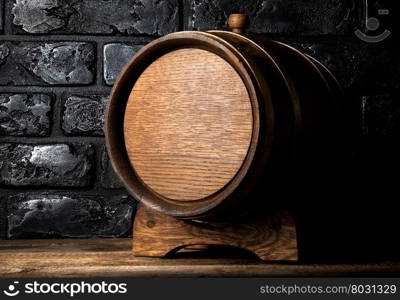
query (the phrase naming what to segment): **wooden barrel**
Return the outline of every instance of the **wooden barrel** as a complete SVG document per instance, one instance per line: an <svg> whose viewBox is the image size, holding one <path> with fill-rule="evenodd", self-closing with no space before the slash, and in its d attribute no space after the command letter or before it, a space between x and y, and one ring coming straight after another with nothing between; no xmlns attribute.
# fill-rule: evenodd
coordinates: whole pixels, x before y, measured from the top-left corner
<svg viewBox="0 0 400 300"><path fill-rule="evenodd" d="M251 201L267 202L270 189L290 177L302 176L296 168L305 168L309 158L327 151L337 130L338 105L336 100L340 95L340 88L332 74L317 61L282 43L269 40L262 40L239 34L242 30L233 15L230 22L235 32L221 31L199 32L177 32L155 40L140 50L127 65L114 86L106 113L106 143L112 166L131 195L146 205L171 216L196 220L223 220L239 215L248 207L257 205ZM255 191L262 196L258 200Z"/></svg>

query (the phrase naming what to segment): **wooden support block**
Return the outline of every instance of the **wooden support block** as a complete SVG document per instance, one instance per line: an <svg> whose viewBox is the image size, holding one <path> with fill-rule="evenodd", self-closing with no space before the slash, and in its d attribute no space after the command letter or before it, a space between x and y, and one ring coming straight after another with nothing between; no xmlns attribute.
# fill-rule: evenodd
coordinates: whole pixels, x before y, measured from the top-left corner
<svg viewBox="0 0 400 300"><path fill-rule="evenodd" d="M133 230L133 252L134 256L164 257L168 254L176 252L183 248L190 246L229 246L244 249L252 252L265 261L297 261L298 257L296 231L293 219L290 214L284 211L280 211L268 217L252 217L230 225L218 226L218 227L207 224L184 221L165 215L143 205L140 205L136 215Z"/></svg>

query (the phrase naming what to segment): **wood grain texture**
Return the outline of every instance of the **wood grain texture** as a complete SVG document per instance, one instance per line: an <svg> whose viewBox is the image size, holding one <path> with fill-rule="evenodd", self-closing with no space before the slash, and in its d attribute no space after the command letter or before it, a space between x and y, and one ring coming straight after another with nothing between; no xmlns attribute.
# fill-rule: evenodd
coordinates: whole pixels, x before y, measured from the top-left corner
<svg viewBox="0 0 400 300"><path fill-rule="evenodd" d="M218 191L231 181L242 165L248 151L252 135L253 121L252 108L246 87L238 74L229 63L217 55L204 50L187 48L170 52L153 62L141 75L134 85L126 107L124 126L125 144L131 164L138 175L148 187L166 198L178 201L188 201L202 199Z"/></svg>
<svg viewBox="0 0 400 300"><path fill-rule="evenodd" d="M180 220L167 216L145 206L140 205L135 218L133 236L133 253L137 256L148 256L163 257L168 254L187 246L200 245L230 246L247 250L254 253L263 260L268 261L296 261L298 258L296 234L295 226L293 220L289 214L285 212L278 212L267 217L258 216L254 216L250 219L235 223L236 224L215 227L210 225L191 223Z"/></svg>
<svg viewBox="0 0 400 300"><path fill-rule="evenodd" d="M301 263L267 263L257 260L248 258L210 259L205 257L201 258L185 258L165 259L134 257L131 252L131 239L55 239L51 240L6 240L0 241L0 278L29 278L45 277L49 278L66 277L271 277L282 276L286 277L317 276L335 277L340 276L400 276L400 262L379 262L359 264L310 264L306 265Z"/></svg>

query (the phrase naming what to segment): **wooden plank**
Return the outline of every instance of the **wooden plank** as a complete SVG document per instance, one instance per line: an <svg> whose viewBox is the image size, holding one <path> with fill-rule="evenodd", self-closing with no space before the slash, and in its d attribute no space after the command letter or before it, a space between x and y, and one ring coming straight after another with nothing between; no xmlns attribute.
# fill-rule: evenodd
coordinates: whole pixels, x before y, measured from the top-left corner
<svg viewBox="0 0 400 300"><path fill-rule="evenodd" d="M308 265L297 263L264 263L258 260L247 258L214 259L208 258L188 258L184 257L173 259L163 259L135 257L131 254L131 239L126 239L76 239L72 240L30 240L0 241L0 277L14 278L19 277L137 277L253 277L288 276L391 276L400 275L400 262L387 262L363 264L314 264Z"/></svg>
<svg viewBox="0 0 400 300"><path fill-rule="evenodd" d="M286 212L282 211L276 212L268 217L264 216L255 216L230 225L220 226L202 226L190 223L165 215L143 205L140 205L135 216L133 237L133 253L137 256L142 256L163 257L170 253L187 246L200 245L229 246L247 250L253 253L263 260L268 261L294 261L298 260L298 254L296 232L293 218Z"/></svg>

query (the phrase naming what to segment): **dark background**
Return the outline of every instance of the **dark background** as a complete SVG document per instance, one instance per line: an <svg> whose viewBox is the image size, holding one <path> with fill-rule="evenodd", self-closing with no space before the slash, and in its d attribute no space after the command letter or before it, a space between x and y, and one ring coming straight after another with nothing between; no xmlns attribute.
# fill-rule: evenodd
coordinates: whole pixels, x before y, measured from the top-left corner
<svg viewBox="0 0 400 300"><path fill-rule="evenodd" d="M398 93L400 82L400 68L397 19L400 12L394 6L395 1L368 0L368 10L364 0L191 0L29 0L2 0L0 7L0 238L99 237L129 237L136 204L127 194L113 174L104 149L103 119L105 105L112 86L122 67L141 46L162 35L181 30L226 29L226 19L230 12L245 12L251 16L250 32L286 42L317 58L333 72L345 89L346 112L349 117L348 130L351 136L350 141L342 144L349 158L335 178L329 177L330 189L320 195L321 208L332 212L329 220L316 210L309 215L316 218L306 226L312 234L299 238L306 243L317 240L327 248L339 243L341 254L350 249L358 253L370 252L397 253L396 242L398 236L397 207L398 195L400 108ZM358 29L375 37L386 29L392 32L389 38L379 43L367 43L358 39L353 32ZM366 10L369 17L375 16L381 21L379 29L372 32L366 29ZM321 221L331 222L331 229L315 231ZM377 9L390 9L389 16L377 16ZM347 233L344 242L337 242L343 231ZM353 219L350 228L346 221Z"/></svg>

